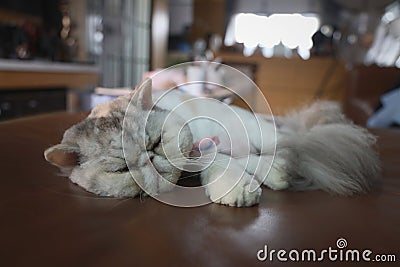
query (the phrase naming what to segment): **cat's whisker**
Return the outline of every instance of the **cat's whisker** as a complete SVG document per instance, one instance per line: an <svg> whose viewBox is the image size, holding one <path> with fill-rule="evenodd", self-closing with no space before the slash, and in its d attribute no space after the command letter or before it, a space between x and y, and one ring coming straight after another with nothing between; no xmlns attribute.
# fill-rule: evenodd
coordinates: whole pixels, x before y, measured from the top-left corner
<svg viewBox="0 0 400 267"><path fill-rule="evenodd" d="M201 174L198 173L200 172L194 172L193 174L189 175L184 175L186 176L179 179L185 179L195 177Z"/></svg>
<svg viewBox="0 0 400 267"><path fill-rule="evenodd" d="M120 201L108 209L110 211L118 206L121 206L119 205L123 204L128 201L131 201L131 198L128 198L124 199L120 199Z"/></svg>

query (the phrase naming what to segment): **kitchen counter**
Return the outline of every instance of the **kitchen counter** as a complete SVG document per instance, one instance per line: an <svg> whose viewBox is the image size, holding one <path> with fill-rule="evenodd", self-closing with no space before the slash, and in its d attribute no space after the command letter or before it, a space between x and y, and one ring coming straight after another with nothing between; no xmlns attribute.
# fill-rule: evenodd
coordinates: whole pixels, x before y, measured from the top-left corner
<svg viewBox="0 0 400 267"><path fill-rule="evenodd" d="M99 67L95 65L84 64L74 63L56 62L37 60L27 60L5 59L0 59L0 71L21 71L44 72L66 72L70 73L76 72L99 73Z"/></svg>
<svg viewBox="0 0 400 267"><path fill-rule="evenodd" d="M81 89L86 87L89 85L96 85L98 81L99 71L100 71L98 66L94 66L82 64L70 63L55 62L19 60L0 59L0 90L21 89L37 89L63 87L73 89Z"/></svg>
<svg viewBox="0 0 400 267"><path fill-rule="evenodd" d="M79 110L79 98L78 91L85 90L92 88L98 84L100 69L98 66L94 65L79 64L75 63L51 62L32 60L22 60L0 59L0 91L42 90L47 89L56 89L63 88L67 89L67 100L66 106L68 111L75 111Z"/></svg>

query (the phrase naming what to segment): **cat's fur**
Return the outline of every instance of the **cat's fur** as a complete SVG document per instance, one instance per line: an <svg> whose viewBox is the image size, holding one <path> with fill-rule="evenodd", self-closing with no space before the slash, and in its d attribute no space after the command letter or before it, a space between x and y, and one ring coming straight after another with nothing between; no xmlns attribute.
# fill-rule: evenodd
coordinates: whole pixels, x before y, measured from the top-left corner
<svg viewBox="0 0 400 267"><path fill-rule="evenodd" d="M216 156L211 165L201 172L201 179L207 194L213 202L234 206L250 206L258 203L261 193L260 182L275 190L289 189L296 190L314 190L319 189L335 194L350 195L369 191L380 176L379 158L373 149L375 137L362 128L353 124L342 114L338 105L332 102L318 102L300 111L278 119L276 129L270 117L253 113L234 106L230 107L228 113L225 105L212 99L193 101L193 97L173 90L153 106L152 98L158 99L161 94L152 94L151 80L146 80L136 90L134 96L124 96L110 102L97 106L86 119L67 130L61 143L44 151L46 159L59 167L71 180L89 191L103 196L130 197L136 196L143 190L151 194L156 194L170 190L177 181L181 173L180 166L188 162L188 157L194 143L206 137L217 136L221 142L216 148ZM189 120L200 115L209 116L220 122L225 128L219 126L212 120ZM188 103L181 108L170 112L184 101ZM243 131L248 135L244 139Z"/></svg>

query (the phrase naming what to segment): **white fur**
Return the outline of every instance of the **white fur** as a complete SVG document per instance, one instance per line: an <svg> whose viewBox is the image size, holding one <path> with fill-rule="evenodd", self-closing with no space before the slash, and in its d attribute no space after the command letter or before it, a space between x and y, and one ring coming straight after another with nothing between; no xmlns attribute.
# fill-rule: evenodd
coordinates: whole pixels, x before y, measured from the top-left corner
<svg viewBox="0 0 400 267"><path fill-rule="evenodd" d="M245 169L244 177L252 176L274 190L290 189L295 190L309 190L321 189L336 194L348 195L369 191L380 178L380 171L379 160L373 148L376 139L363 128L356 126L343 115L338 104L333 102L323 101L318 102L300 111L291 113L287 117L279 118L279 127L275 129L273 121L264 115L255 114L237 107L232 107L231 113L227 113L223 103L207 99L200 101L189 101L190 104L179 113L185 120L206 114L211 114L213 118L223 122L230 134L230 141L221 133L221 127L203 120L199 120L189 123L194 138L194 142L206 137L215 135L220 136L221 143L218 147L219 157L223 154L228 155L234 159L232 165L237 164L240 168L236 166L212 166L201 176L217 175L222 177L221 181L215 185L219 189L209 190L210 197L232 183L226 182L232 174ZM247 205L244 203L253 203L259 196L245 193L243 185L241 191L237 187L223 198L218 198L221 203L229 205ZM160 106L166 109L171 109L183 102L194 98L177 91L164 95L163 101L158 102ZM277 150L274 156L275 141L277 144ZM240 197L245 198L242 202L237 202ZM244 125L238 125L239 120ZM159 94L152 97L157 99ZM242 180L249 181L250 177ZM222 173L225 167L227 172ZM241 126L247 135L241 130Z"/></svg>
<svg viewBox="0 0 400 267"><path fill-rule="evenodd" d="M187 160L192 144L211 136L217 136L220 142L216 148L216 157L209 167L202 171L201 179L206 188L206 192L213 202L233 206L250 206L258 203L261 195L261 189L258 185L262 183L274 190L290 189L295 190L312 190L319 189L336 194L349 195L368 191L379 178L379 160L373 149L375 138L364 129L354 125L344 117L337 104L330 102L318 102L300 111L279 119L279 127L275 128L272 118L263 115L255 114L237 107L231 107L212 99L197 99L181 92L173 91L160 98L163 92L157 92L151 95L151 82L145 81L133 98L133 105L125 114L123 124L125 131L121 132L121 112L125 112L130 98L126 96L95 108L87 119L79 124L70 128L64 135L62 143L46 150L45 157L62 169L71 171L70 179L87 190L100 195L122 197L132 197L138 195L142 189L151 194L156 194L170 190L177 181L181 172L172 162L182 166ZM60 150L67 151L80 154L81 162L75 166L59 165L55 159ZM151 96L158 108L150 111ZM126 166L134 173L135 181L126 170ZM199 117L209 117L213 119L192 119ZM126 151L122 151L122 137Z"/></svg>

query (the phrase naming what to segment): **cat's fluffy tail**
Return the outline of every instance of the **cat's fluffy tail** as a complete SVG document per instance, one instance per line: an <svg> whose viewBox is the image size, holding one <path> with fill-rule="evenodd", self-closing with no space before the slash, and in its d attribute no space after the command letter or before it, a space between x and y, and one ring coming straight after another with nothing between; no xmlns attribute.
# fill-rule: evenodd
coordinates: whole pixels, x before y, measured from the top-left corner
<svg viewBox="0 0 400 267"><path fill-rule="evenodd" d="M376 138L365 129L355 125L344 117L338 105L333 102L318 102L303 110L289 115L283 119L282 129L284 133L278 146L278 151L286 161L285 171L288 175L288 181L292 190L311 190L320 189L331 193L343 195L350 195L369 191L376 182L380 180L380 165L378 156L374 149Z"/></svg>

